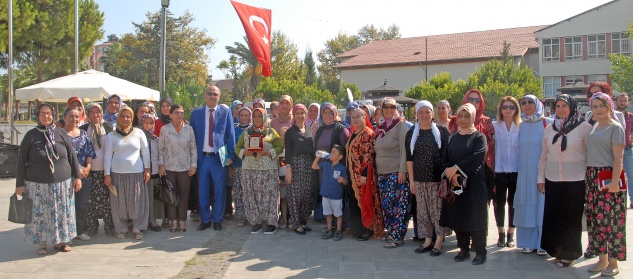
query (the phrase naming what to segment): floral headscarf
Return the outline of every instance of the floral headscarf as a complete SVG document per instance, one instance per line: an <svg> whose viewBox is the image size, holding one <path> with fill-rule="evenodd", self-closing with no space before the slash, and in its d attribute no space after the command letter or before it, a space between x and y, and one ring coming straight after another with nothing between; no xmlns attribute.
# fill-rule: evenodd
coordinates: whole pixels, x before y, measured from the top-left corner
<svg viewBox="0 0 633 279"><path fill-rule="evenodd" d="M93 144L97 146L97 149L101 149L101 141L100 143L101 136L105 135L105 133L102 133L102 130L103 118L99 119L99 123L93 123L93 122L89 120L88 122L91 129L92 130L90 136ZM97 103L91 103L87 105L85 110L89 112L93 107L97 107L102 114L103 116L103 110L101 106Z"/></svg>
<svg viewBox="0 0 633 279"><path fill-rule="evenodd" d="M54 130L57 127L54 123L54 119L56 115L55 109L52 105L45 103L41 103L37 108L37 114L38 116L37 121L38 125L35 127L44 134L46 141L45 150L47 157L49 161L49 166L53 174L55 171L53 159L54 160L60 159L59 158L55 145ZM41 123L39 119L39 115L40 111L43 106L47 106L51 109L53 120L49 126L45 126Z"/></svg>
<svg viewBox="0 0 633 279"><path fill-rule="evenodd" d="M256 99L253 101L252 108L255 108L255 104L259 104L263 107L261 108L265 108L265 101L262 99Z"/></svg>
<svg viewBox="0 0 633 279"><path fill-rule="evenodd" d="M262 114L263 120L262 126L258 128L256 127L255 126L254 122L249 126L248 130L248 134L258 133L262 133L266 130L268 121L267 116L266 110L262 108L256 108L251 115L251 119L252 119L255 112L259 112Z"/></svg>
<svg viewBox="0 0 633 279"><path fill-rule="evenodd" d="M106 109L103 114L103 119L104 121L113 125L116 125L118 116L121 110L124 106L124 105L119 95L113 94L107 99L106 104ZM118 112L114 113L109 112L107 108L107 104L109 103L112 98L117 98L119 101L120 108Z"/></svg>
<svg viewBox="0 0 633 279"><path fill-rule="evenodd" d="M334 122L336 122L338 118L338 111L337 107L333 104L328 102L325 102L321 104L320 108L319 119L319 123L323 125L325 125L324 121L323 120L323 111L326 109L330 109L333 113L334 118Z"/></svg>
<svg viewBox="0 0 633 279"><path fill-rule="evenodd" d="M592 96L590 100L593 101L593 100L598 99L602 101L607 105L609 106L610 110L610 115L612 119L619 123L619 120L616 118L615 113L615 107L612 99L608 94L601 92L597 92L592 95ZM591 105L591 104L592 103L588 104Z"/></svg>
<svg viewBox="0 0 633 279"><path fill-rule="evenodd" d="M307 117L307 113L308 111L304 104L296 104L292 109L292 115L296 115L296 111L300 109L302 110L306 113L306 117ZM296 121L296 119L292 121ZM305 120L304 123L305 125Z"/></svg>
<svg viewBox="0 0 633 279"><path fill-rule="evenodd" d="M570 95L566 94L559 94L554 103L555 104L560 100L565 101L569 106L570 112L569 116L565 120L556 115L555 121L552 129L558 133L553 137L552 144L556 143L559 137L562 137L561 146L561 151L565 151L567 143L567 136L565 136L584 121L580 116L576 103Z"/></svg>
<svg viewBox="0 0 633 279"><path fill-rule="evenodd" d="M530 99L534 101L536 109L536 111L534 115L528 116L522 111L521 116L523 121L525 121L529 123L532 123L537 121L541 121L541 120L544 116L544 105L540 102L536 96L527 94L529 95L524 95L522 99Z"/></svg>
<svg viewBox="0 0 633 279"><path fill-rule="evenodd" d="M238 127L242 128L243 129L247 128L252 125L252 110L248 107L242 107L238 112ZM240 121L239 123L239 114L244 110L248 111L249 115L250 115L249 120L250 121L246 124L242 124Z"/></svg>
<svg viewBox="0 0 633 279"><path fill-rule="evenodd" d="M145 134L148 140L150 140L155 138L157 137L153 134L154 130L154 126L150 131L145 130L144 123L147 118L152 119L152 120L154 123L157 118L153 114L149 113L146 113L141 116L139 125Z"/></svg>

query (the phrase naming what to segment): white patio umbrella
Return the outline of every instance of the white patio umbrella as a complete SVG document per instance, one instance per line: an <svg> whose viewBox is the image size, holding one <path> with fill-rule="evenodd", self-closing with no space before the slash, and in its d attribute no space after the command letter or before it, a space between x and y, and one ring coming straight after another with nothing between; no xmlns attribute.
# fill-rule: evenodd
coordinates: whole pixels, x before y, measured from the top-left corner
<svg viewBox="0 0 633 279"><path fill-rule="evenodd" d="M16 90L16 100L23 101L34 101L36 100L48 102L65 102L71 97L78 96L85 102L100 101L114 94L118 95L124 100L136 99L141 100L159 101L160 95L158 91L112 76L107 73L92 70L89 70L58 78Z"/></svg>

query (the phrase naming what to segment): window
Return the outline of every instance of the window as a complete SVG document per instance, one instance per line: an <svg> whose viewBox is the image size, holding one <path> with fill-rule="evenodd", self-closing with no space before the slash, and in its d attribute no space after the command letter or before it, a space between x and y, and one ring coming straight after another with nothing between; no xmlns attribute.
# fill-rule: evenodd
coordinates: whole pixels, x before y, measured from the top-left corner
<svg viewBox="0 0 633 279"><path fill-rule="evenodd" d="M565 59L568 60L582 60L582 38L581 36L578 36L574 37L566 37L565 40Z"/></svg>
<svg viewBox="0 0 633 279"><path fill-rule="evenodd" d="M627 34L625 33L612 33L612 48L611 52L613 53L620 54L630 54L631 52L630 42L631 42Z"/></svg>
<svg viewBox="0 0 633 279"><path fill-rule="evenodd" d="M554 96L558 94L557 89L561 88L561 81L560 77L543 77L543 83L544 95L545 97L549 97Z"/></svg>
<svg viewBox="0 0 633 279"><path fill-rule="evenodd" d="M597 81L602 81L607 82L607 75L605 74L603 75L589 75L588 78L588 84L590 84Z"/></svg>
<svg viewBox="0 0 633 279"><path fill-rule="evenodd" d="M560 60L559 51L560 46L559 45L559 39L557 38L552 38L548 39L543 39L543 60L544 62L549 61L558 61Z"/></svg>
<svg viewBox="0 0 633 279"><path fill-rule="evenodd" d="M580 83L584 83L584 77L582 76L566 76L565 79L565 86L570 85L572 85L579 82Z"/></svg>
<svg viewBox="0 0 633 279"><path fill-rule="evenodd" d="M588 58L591 59L595 59L606 58L606 35L604 34L599 34L597 35L589 35L588 38Z"/></svg>

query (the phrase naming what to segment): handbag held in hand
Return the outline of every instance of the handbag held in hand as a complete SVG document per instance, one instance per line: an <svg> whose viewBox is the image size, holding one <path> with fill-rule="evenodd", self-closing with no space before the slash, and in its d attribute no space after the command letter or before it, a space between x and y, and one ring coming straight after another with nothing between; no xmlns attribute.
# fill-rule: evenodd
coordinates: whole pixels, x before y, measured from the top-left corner
<svg viewBox="0 0 633 279"><path fill-rule="evenodd" d="M15 223L22 224L30 224L32 220L33 204L32 200L22 195L22 199L18 199L17 195L13 194L10 198L8 221Z"/></svg>
<svg viewBox="0 0 633 279"><path fill-rule="evenodd" d="M153 195L154 193L154 198L165 203L165 204L170 206L177 207L179 203L178 195L176 190L172 183L163 176L160 179L158 184L154 186Z"/></svg>

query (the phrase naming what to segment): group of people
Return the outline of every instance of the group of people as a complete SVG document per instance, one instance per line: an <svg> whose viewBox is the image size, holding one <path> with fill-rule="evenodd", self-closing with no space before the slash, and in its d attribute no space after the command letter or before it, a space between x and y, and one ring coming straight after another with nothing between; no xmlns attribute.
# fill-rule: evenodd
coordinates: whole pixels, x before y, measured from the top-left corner
<svg viewBox="0 0 633 279"><path fill-rule="evenodd" d="M424 241L414 252L438 256L443 253L444 239L454 231L460 251L454 259L459 262L470 258L471 249L476 253L472 263L478 266L486 261L488 207L492 204L499 234L498 247L521 247L523 252L554 256L557 267L570 267L582 254L581 240L583 211L586 217L589 243L584 257L600 257L590 270L611 277L619 272L617 262L626 259L625 229L626 191L618 187L621 170L631 177L631 135L633 114L626 112L628 95L617 95L617 107L607 83L593 83L586 92L591 111L582 116L573 97L562 93L555 99L553 119L545 116L544 105L534 95L526 95L519 100L507 95L499 102L495 121L484 115L485 103L480 91L472 89L465 93L462 103L453 116L449 102L420 101L415 106L413 124L404 118L395 99L388 97L381 100L377 107L349 102L345 119L340 119L336 106L330 103L294 104L292 96L284 95L275 104L270 121L263 100L257 99L250 108L237 99L228 106L220 103L221 91L213 85L205 89L205 106L195 109L187 123L182 107L163 99L159 104L162 118L156 119L153 103L143 103L134 112L115 95L108 99L105 113L97 102L84 107L79 98L71 98L60 122L54 123L55 110L50 104L38 106L38 126L25 135L20 151L16 192L34 199L34 220L26 228L26 241L39 245L38 254L46 254L46 243L53 243L56 250L71 251L68 242L75 237L85 240L96 233L99 218L104 219L106 233L123 239L129 228L139 241L147 228L158 230L157 220L165 218L172 232L185 232L190 191L196 191L201 221L198 231L211 227L221 231L223 217L233 211L239 227L250 223L252 233L272 234L282 225L290 226L300 236L313 230L307 226L309 216L328 222L321 238L340 240L346 228L356 240L385 239L385 249L403 246L409 220L413 217L415 237ZM177 187L179 206L167 206L152 198L152 188L163 175ZM448 188L452 198L441 196L440 188ZM198 186L197 192L192 186L192 176ZM608 170L610 180L602 178Z"/></svg>

